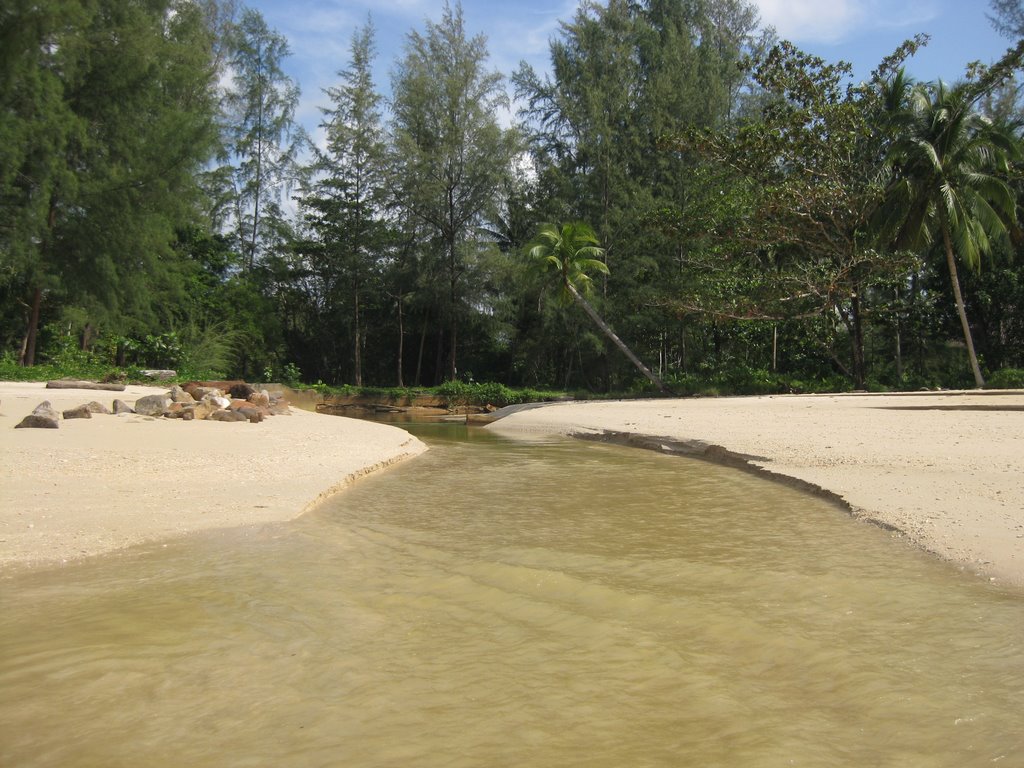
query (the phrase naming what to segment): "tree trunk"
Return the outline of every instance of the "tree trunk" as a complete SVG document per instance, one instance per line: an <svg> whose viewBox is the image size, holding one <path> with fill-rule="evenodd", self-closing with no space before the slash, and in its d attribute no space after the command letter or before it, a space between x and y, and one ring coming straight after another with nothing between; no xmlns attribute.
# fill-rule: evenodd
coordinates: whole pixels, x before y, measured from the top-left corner
<svg viewBox="0 0 1024 768"><path fill-rule="evenodd" d="M361 387L363 383L362 378L362 367L361 344L362 342L360 308L360 298L358 288L354 292L354 372L355 386Z"/></svg>
<svg viewBox="0 0 1024 768"><path fill-rule="evenodd" d="M404 388L403 371L404 341L403 312L403 298L400 293L397 298L398 341L397 350L397 387Z"/></svg>
<svg viewBox="0 0 1024 768"><path fill-rule="evenodd" d="M866 362L863 329L863 321L859 296L859 285L854 288L851 297L852 345L852 360L855 382L855 389L866 389Z"/></svg>
<svg viewBox="0 0 1024 768"><path fill-rule="evenodd" d="M983 388L985 383L981 373L963 300L956 266L954 253L948 227L943 227L943 238L946 251L947 263L950 275L957 309L963 331L976 388Z"/></svg>
<svg viewBox="0 0 1024 768"><path fill-rule="evenodd" d="M434 371L434 384L439 385L445 380L444 375L444 330L443 326L439 326L437 336L437 340Z"/></svg>
<svg viewBox="0 0 1024 768"><path fill-rule="evenodd" d="M600 317L594 309L571 283L566 282L566 286L574 299L591 319L614 344L618 347L646 378L652 382L663 394L673 394L657 376L644 365L628 347Z"/></svg>
<svg viewBox="0 0 1024 768"><path fill-rule="evenodd" d="M448 362L447 366L448 370L447 374L448 380L453 381L457 380L456 353L457 327L457 319L453 316L451 320Z"/></svg>
<svg viewBox="0 0 1024 768"><path fill-rule="evenodd" d="M428 327L428 320L429 316L425 314L423 321L421 332L414 383L415 386L421 386L421 378L424 353Z"/></svg>
<svg viewBox="0 0 1024 768"><path fill-rule="evenodd" d="M90 348L94 329L91 323L86 323L81 333L80 342L80 351L87 352Z"/></svg>
<svg viewBox="0 0 1024 768"><path fill-rule="evenodd" d="M450 334L447 378L451 381L457 380L457 339L458 323L457 310L458 282L456 251L456 243L452 240L448 243L449 253L449 292Z"/></svg>
<svg viewBox="0 0 1024 768"><path fill-rule="evenodd" d="M32 303L30 308L27 328L21 361L22 366L31 366L35 365L36 346L42 294L42 288L36 287L33 291Z"/></svg>
<svg viewBox="0 0 1024 768"><path fill-rule="evenodd" d="M863 354L863 339L859 314L859 304L855 292L852 296L849 311L841 303L836 303L836 309L841 320L848 333L850 342L850 367L843 365L844 374L850 379L855 390L861 390L865 388L865 368Z"/></svg>
<svg viewBox="0 0 1024 768"><path fill-rule="evenodd" d="M895 316L895 360L897 379L902 386L904 378L902 344L902 334L900 304L901 298L898 286L895 290L896 307Z"/></svg>
<svg viewBox="0 0 1024 768"><path fill-rule="evenodd" d="M259 98L258 117L258 132L256 162L256 177L254 203L253 223L248 258L248 271L250 272L254 269L256 247L257 247L259 225L260 205L262 194L262 160L264 109L264 94L261 93Z"/></svg>

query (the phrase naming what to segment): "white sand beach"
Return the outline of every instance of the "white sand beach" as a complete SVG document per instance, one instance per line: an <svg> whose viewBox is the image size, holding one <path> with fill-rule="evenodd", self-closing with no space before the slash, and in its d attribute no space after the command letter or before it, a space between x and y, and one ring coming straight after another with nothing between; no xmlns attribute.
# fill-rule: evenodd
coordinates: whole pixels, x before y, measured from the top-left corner
<svg viewBox="0 0 1024 768"><path fill-rule="evenodd" d="M253 525L292 519L362 475L421 453L426 446L404 431L386 425L316 414L292 407L290 415L272 416L257 424L158 419L137 415L96 415L89 419L62 420L58 429L14 429L15 425L43 401L49 401L58 412L97 400L109 408L116 397L131 405L141 396L166 392L168 387L129 386L124 392L46 389L45 384L0 382L0 566L54 564L205 529Z"/></svg>

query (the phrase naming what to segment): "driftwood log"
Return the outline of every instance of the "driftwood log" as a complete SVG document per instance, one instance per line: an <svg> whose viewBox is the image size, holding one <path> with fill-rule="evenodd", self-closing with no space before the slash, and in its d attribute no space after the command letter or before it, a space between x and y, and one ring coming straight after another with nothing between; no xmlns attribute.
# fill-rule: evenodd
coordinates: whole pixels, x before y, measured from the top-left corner
<svg viewBox="0 0 1024 768"><path fill-rule="evenodd" d="M47 382L46 388L51 389L74 389L97 390L115 391L120 392L125 390L125 385L120 383L102 383L86 381L64 380L53 380Z"/></svg>

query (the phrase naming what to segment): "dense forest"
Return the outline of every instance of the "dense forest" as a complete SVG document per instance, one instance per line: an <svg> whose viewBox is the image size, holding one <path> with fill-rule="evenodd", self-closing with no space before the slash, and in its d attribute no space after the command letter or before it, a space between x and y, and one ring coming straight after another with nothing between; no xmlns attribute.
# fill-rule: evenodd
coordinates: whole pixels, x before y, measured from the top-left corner
<svg viewBox="0 0 1024 768"><path fill-rule="evenodd" d="M0 11L0 362L6 376L40 365L174 368L189 375L361 386L426 386L461 380L582 392L770 392L1024 385L1024 244L1018 214L1024 105L1017 88L1024 53L1022 0L992 0L990 18L1011 46L990 64L972 63L957 83L912 81L902 67L927 38L909 39L860 83L847 64L821 60L777 39L746 0L612 0L584 3L551 40L549 70L498 73L489 66L486 36L467 29L458 4L408 34L386 90L372 79L377 55L372 17L354 33L334 86L322 93L322 140L312 141L295 119L300 87L284 73L290 44L257 13L227 0L9 0Z"/></svg>

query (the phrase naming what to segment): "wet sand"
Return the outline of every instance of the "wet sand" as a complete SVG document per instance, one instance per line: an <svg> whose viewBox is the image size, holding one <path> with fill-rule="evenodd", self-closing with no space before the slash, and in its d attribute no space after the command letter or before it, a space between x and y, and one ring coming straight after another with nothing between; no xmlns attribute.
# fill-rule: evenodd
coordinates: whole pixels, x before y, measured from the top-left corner
<svg viewBox="0 0 1024 768"><path fill-rule="evenodd" d="M258 525L292 519L362 475L419 454L426 447L410 434L391 426L291 409L291 414L269 417L259 424L157 419L136 415L94 415L92 419L62 420L58 429L14 429L15 425L45 399L59 412L96 400L109 408L116 397L131 405L143 395L167 392L167 387L129 386L125 392L45 389L45 384L0 382L0 569L55 564L206 529Z"/></svg>
<svg viewBox="0 0 1024 768"><path fill-rule="evenodd" d="M635 444L747 465L821 490L847 505L855 516L901 532L920 546L968 571L1002 583L1024 588L1024 391L787 396L600 402L559 404L511 413L487 428L508 435L551 433L630 440ZM642 441L639 436L662 438Z"/></svg>

